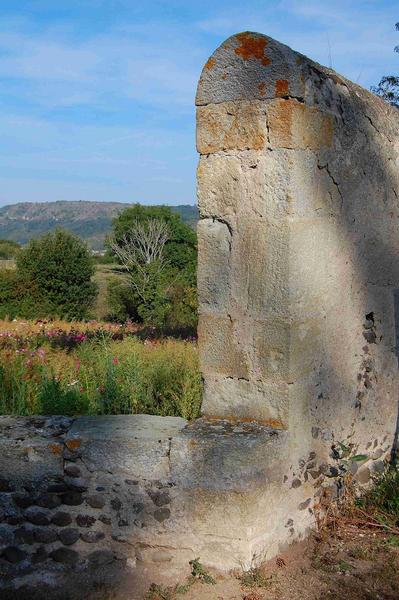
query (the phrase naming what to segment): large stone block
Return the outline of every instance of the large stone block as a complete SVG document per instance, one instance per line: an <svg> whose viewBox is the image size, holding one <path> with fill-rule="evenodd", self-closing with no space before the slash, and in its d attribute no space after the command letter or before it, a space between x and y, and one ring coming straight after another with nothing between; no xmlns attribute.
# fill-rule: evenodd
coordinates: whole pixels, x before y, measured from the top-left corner
<svg viewBox="0 0 399 600"><path fill-rule="evenodd" d="M249 360L246 347L242 344L243 341L238 334L237 327L237 322L232 320L228 315L220 316L204 314L200 314L198 328L198 332L200 347L200 357L201 369L203 373L210 373L223 375L229 377L248 378L249 370Z"/></svg>
<svg viewBox="0 0 399 600"><path fill-rule="evenodd" d="M230 263L231 241L231 233L226 223L207 218L199 222L197 227L198 237L198 255L199 259L198 270L198 296L203 312L211 310L225 313L229 310L230 304Z"/></svg>
<svg viewBox="0 0 399 600"><path fill-rule="evenodd" d="M254 421L269 425L277 429L284 429L288 427L289 403L288 399L289 385L284 381L262 381L253 379L249 380L230 377L223 377L211 375L206 375L204 385L204 393L202 407L202 412L205 416L232 419Z"/></svg>
<svg viewBox="0 0 399 600"><path fill-rule="evenodd" d="M324 147L331 148L333 141L334 125L333 116L314 107L310 107L296 100L290 99L277 99L268 105L267 113L270 144L272 148L305 149L318 150Z"/></svg>
<svg viewBox="0 0 399 600"><path fill-rule="evenodd" d="M220 104L197 107L197 149L200 154L207 154L227 150L259 150L265 147L267 143L267 127L265 102L241 102L235 103L229 102Z"/></svg>
<svg viewBox="0 0 399 600"><path fill-rule="evenodd" d="M220 218L227 220L233 225L241 215L245 217L264 218L271 220L279 220L291 211L291 199L287 192L289 184L292 159L290 152L285 150L277 150L264 155L254 151L248 151L237 154L225 155L213 154L200 157L197 174L198 180L198 201L202 217L211 217L216 215Z"/></svg>
<svg viewBox="0 0 399 600"><path fill-rule="evenodd" d="M287 316L289 302L288 291L289 280L288 273L289 233L287 223L283 222L277 223L266 218L254 218L242 215L237 224L237 230L233 233L231 257L232 271L231 293L233 301L239 311L256 319L270 320L273 316Z"/></svg>

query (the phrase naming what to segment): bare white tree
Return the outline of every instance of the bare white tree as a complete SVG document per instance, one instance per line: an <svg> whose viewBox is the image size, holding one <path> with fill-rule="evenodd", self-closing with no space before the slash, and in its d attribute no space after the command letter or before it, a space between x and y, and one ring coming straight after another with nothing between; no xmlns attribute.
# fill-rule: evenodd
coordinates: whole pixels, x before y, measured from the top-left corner
<svg viewBox="0 0 399 600"><path fill-rule="evenodd" d="M138 221L135 222L121 240L111 242L110 246L124 268L128 282L135 290L143 301L146 302L146 291L152 279L161 273L165 265L164 251L164 247L169 238L169 230L167 225L163 220L157 219L149 219L145 224Z"/></svg>

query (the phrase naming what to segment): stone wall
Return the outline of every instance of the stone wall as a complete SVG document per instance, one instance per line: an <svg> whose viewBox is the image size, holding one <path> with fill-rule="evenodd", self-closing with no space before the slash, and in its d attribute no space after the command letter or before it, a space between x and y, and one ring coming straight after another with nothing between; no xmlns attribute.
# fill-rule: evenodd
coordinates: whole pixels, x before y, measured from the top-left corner
<svg viewBox="0 0 399 600"><path fill-rule="evenodd" d="M0 598L47 599L103 598L110 588L116 598L141 598L151 582L181 581L189 572L189 560L199 556L202 563L221 569L245 567L275 555L283 546L308 534L318 512L340 494L347 475L367 486L373 473L383 470L394 445L398 414L397 340L399 307L398 165L399 113L361 88L265 36L245 32L228 39L205 64L197 93L199 166L198 189L201 220L199 224L199 345L204 383L203 417L190 424L181 419L143 415L68 418L62 417L0 418Z"/></svg>
<svg viewBox="0 0 399 600"><path fill-rule="evenodd" d="M369 92L268 37L248 32L231 37L216 50L203 69L197 92L197 147L201 156L198 169L199 227L199 338L205 389L203 412L207 417L253 419L288 431L293 460L301 460L313 446L327 461L333 443L352 444L352 452L367 453L374 447L382 451L392 443L397 425L399 388L395 310L399 280L398 196L399 192L399 112Z"/></svg>

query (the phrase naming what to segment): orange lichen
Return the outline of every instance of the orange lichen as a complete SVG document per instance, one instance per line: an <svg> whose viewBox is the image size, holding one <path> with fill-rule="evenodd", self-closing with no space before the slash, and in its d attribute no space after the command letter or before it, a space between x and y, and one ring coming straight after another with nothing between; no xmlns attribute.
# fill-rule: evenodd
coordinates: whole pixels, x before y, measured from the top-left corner
<svg viewBox="0 0 399 600"><path fill-rule="evenodd" d="M235 49L235 53L243 58L243 60L249 60L251 57L260 60L264 66L270 64L270 60L265 56L264 52L265 48L268 43L267 39L263 37L254 37L249 33L245 32L237 35L236 37L239 41L241 45Z"/></svg>
<svg viewBox="0 0 399 600"><path fill-rule="evenodd" d="M211 57L210 57L206 63L205 62L204 69L209 70L213 68L215 64L215 59Z"/></svg>
<svg viewBox="0 0 399 600"><path fill-rule="evenodd" d="M277 97L285 97L289 95L289 84L287 80L280 80L280 79L276 81L275 88L275 92Z"/></svg>
<svg viewBox="0 0 399 600"><path fill-rule="evenodd" d="M68 449L72 451L76 450L77 449L81 446L81 440L76 438L68 440L65 443Z"/></svg>
<svg viewBox="0 0 399 600"><path fill-rule="evenodd" d="M258 86L260 94L263 96L265 95L265 90L266 84L264 82L260 82Z"/></svg>
<svg viewBox="0 0 399 600"><path fill-rule="evenodd" d="M275 429L286 429L287 427L280 420L276 419L260 419L253 417L238 417L230 415L226 416L222 416L204 415L203 418L208 421L212 422L217 421L226 421L232 424L249 424L253 423L258 425L267 426L271 427Z"/></svg>
<svg viewBox="0 0 399 600"><path fill-rule="evenodd" d="M60 444L52 443L54 444L50 444L49 447L51 451L54 455L61 455L62 451L62 445Z"/></svg>

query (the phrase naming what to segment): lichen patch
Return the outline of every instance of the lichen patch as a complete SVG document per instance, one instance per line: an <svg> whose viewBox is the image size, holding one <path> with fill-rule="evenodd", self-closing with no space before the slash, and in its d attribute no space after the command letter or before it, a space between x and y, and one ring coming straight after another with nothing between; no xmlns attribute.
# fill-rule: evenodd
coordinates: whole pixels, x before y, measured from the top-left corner
<svg viewBox="0 0 399 600"><path fill-rule="evenodd" d="M269 58L265 54L265 48L268 44L268 40L263 37L255 37L247 32L237 34L236 38L239 40L240 44L235 50L235 54L242 57L246 61L250 59L250 58L254 58L261 61L263 65L267 66L270 62Z"/></svg>

